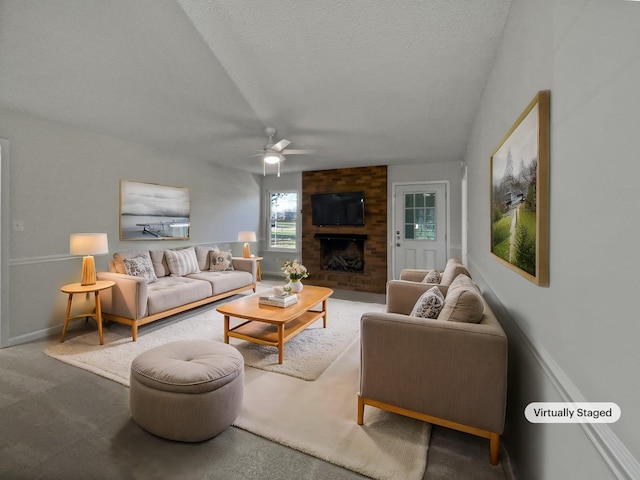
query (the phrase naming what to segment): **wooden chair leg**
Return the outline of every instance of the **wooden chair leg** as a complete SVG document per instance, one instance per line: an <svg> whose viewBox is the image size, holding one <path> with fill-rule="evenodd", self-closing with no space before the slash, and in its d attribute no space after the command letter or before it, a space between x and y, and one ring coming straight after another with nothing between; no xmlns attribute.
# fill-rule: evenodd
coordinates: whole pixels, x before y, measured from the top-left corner
<svg viewBox="0 0 640 480"><path fill-rule="evenodd" d="M359 395L358 394L358 399L357 424L359 425L363 425L364 407L364 402L363 398Z"/></svg>
<svg viewBox="0 0 640 480"><path fill-rule="evenodd" d="M490 460L492 465L497 465L499 458L499 452L500 436L496 433L490 433Z"/></svg>

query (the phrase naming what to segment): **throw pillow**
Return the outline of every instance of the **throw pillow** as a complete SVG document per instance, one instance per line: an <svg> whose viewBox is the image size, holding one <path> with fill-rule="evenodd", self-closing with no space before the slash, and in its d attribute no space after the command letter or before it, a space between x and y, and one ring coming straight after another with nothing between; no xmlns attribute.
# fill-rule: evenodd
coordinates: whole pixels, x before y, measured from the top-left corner
<svg viewBox="0 0 640 480"><path fill-rule="evenodd" d="M146 278L146 283L153 283L158 281L151 260L147 254L129 258L124 258L123 261L126 273L128 275Z"/></svg>
<svg viewBox="0 0 640 480"><path fill-rule="evenodd" d="M170 272L172 276L183 276L195 273L200 273L194 247L190 247L178 250L165 250L165 256Z"/></svg>
<svg viewBox="0 0 640 480"><path fill-rule="evenodd" d="M444 306L438 318L444 321L449 321L469 323L478 323L483 319L484 305L484 301L477 287L468 276L460 273L448 288Z"/></svg>
<svg viewBox="0 0 640 480"><path fill-rule="evenodd" d="M211 251L209 255L210 255L210 271L229 271L234 270L232 261L232 257L231 252Z"/></svg>
<svg viewBox="0 0 640 480"><path fill-rule="evenodd" d="M423 283L427 283L438 284L440 283L440 273L436 270L432 270L427 273L423 280Z"/></svg>
<svg viewBox="0 0 640 480"><path fill-rule="evenodd" d="M414 306L410 315L416 317L436 319L438 316L444 304L444 298L438 287L435 286L422 294Z"/></svg>
<svg viewBox="0 0 640 480"><path fill-rule="evenodd" d="M440 284L447 286L451 285L452 283L458 275L463 274L471 278L471 276L467 269L455 259L449 259L441 276Z"/></svg>
<svg viewBox="0 0 640 480"><path fill-rule="evenodd" d="M116 273L126 274L126 270L123 262L125 258L131 258L144 255L149 255L149 250L133 250L131 251L121 252L117 252L113 254L114 265Z"/></svg>

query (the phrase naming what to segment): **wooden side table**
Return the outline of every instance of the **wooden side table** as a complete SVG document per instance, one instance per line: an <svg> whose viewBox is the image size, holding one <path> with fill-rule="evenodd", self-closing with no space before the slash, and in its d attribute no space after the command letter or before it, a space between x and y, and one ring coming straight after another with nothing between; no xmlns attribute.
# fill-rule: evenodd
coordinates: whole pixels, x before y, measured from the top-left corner
<svg viewBox="0 0 640 480"><path fill-rule="evenodd" d="M261 272L260 261L264 258L260 256L254 256L250 258L252 258L256 260L257 268L257 281L261 282Z"/></svg>
<svg viewBox="0 0 640 480"><path fill-rule="evenodd" d="M64 324L60 343L64 342L66 331L68 326L69 320L84 317L95 317L98 327L100 345L103 345L103 340L102 317L100 298L100 291L108 289L114 286L116 282L110 281L98 281L92 285L82 285L78 283L69 284L61 287L61 291L68 294L68 299ZM94 293L95 299L95 313L88 313L70 316L73 294L87 294Z"/></svg>

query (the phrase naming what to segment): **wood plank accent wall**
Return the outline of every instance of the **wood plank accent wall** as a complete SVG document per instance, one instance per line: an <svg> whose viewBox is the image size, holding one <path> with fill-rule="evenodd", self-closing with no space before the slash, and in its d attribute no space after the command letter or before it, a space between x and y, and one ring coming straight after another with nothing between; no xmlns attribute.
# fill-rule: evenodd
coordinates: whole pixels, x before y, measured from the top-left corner
<svg viewBox="0 0 640 480"><path fill-rule="evenodd" d="M342 289L385 294L387 277L387 166L373 166L372 167L350 168L302 172L302 261L309 271L309 277L304 282L308 284ZM312 226L311 209L311 195L318 193L352 192L363 191L365 196L365 225L361 227L339 226ZM322 270L320 266L320 240L314 237L316 233L363 234L367 235L364 250L365 267L363 273Z"/></svg>

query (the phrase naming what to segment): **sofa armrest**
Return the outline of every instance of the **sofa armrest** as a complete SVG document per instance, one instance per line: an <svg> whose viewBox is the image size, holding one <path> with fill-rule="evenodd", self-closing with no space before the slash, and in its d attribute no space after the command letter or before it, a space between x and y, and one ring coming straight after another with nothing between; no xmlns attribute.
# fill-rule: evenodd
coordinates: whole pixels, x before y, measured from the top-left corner
<svg viewBox="0 0 640 480"><path fill-rule="evenodd" d="M397 314L375 312L364 314L361 319L361 351L360 396L454 422L499 433L503 432L506 403L507 363L507 338L499 324L491 318L487 318L487 324L473 324L426 319Z"/></svg>
<svg viewBox="0 0 640 480"><path fill-rule="evenodd" d="M253 283L257 283L257 261L255 258L233 257L232 261L234 269L247 272L252 274Z"/></svg>
<svg viewBox="0 0 640 480"><path fill-rule="evenodd" d="M387 312L408 315L411 313L413 307L422 294L436 285L445 297L449 287L443 285L417 282L402 280L392 280L387 283L386 294L387 292Z"/></svg>
<svg viewBox="0 0 640 480"><path fill-rule="evenodd" d="M103 313L109 314L134 320L147 316L147 301L148 297L146 280L141 277L132 276L113 272L98 272L97 275L98 280L110 280L115 282L115 285L110 289L105 290L101 295L101 306Z"/></svg>

